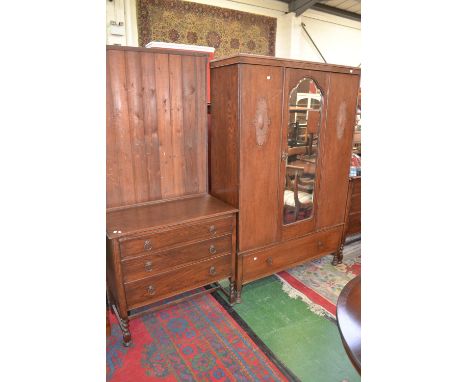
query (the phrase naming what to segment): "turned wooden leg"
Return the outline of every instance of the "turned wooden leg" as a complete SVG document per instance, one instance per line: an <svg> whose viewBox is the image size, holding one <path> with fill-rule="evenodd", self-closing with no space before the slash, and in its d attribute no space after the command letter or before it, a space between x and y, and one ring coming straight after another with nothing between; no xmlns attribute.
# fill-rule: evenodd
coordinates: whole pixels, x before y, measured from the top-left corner
<svg viewBox="0 0 468 382"><path fill-rule="evenodd" d="M131 334L129 328L129 320L127 316L127 312L123 312L121 318L121 315L117 309L115 305L112 305L112 309L117 318L118 322L123 334L123 344L126 348L127 347L131 345Z"/></svg>
<svg viewBox="0 0 468 382"><path fill-rule="evenodd" d="M343 252L344 244L343 242L340 246L339 250L335 253L332 263L332 265L336 266L337 265L342 263L343 256Z"/></svg>
<svg viewBox="0 0 468 382"><path fill-rule="evenodd" d="M235 298L235 303L241 303L241 298L242 284L238 285L236 285Z"/></svg>
<svg viewBox="0 0 468 382"><path fill-rule="evenodd" d="M131 344L131 335L129 329L129 322L128 317L127 319L123 319L121 322L121 327L123 334L123 344L125 347L129 347Z"/></svg>
<svg viewBox="0 0 468 382"><path fill-rule="evenodd" d="M229 299L230 305L231 305L235 304L236 300L235 282L234 281L231 277L229 280Z"/></svg>

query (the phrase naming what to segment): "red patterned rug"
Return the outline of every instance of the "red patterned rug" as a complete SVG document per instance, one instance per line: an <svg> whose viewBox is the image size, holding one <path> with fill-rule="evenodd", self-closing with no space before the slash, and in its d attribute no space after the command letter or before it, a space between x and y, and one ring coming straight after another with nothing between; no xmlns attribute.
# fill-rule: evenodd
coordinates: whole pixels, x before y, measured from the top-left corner
<svg viewBox="0 0 468 382"><path fill-rule="evenodd" d="M339 294L345 285L352 279L361 273L361 263L360 240L344 246L343 263L336 266L331 265L333 256L329 255L319 259L311 261L286 271L279 272L277 275L283 283L283 290L292 298L300 298L308 305L310 310L318 315L336 318L336 305Z"/></svg>
<svg viewBox="0 0 468 382"><path fill-rule="evenodd" d="M111 314L111 336L107 337L106 372L108 381L114 382L167 381L287 381L287 379L248 336L245 332L211 295L207 294L190 299L157 312L147 314L130 321L130 327L133 343L129 348L123 347L121 333L115 317Z"/></svg>

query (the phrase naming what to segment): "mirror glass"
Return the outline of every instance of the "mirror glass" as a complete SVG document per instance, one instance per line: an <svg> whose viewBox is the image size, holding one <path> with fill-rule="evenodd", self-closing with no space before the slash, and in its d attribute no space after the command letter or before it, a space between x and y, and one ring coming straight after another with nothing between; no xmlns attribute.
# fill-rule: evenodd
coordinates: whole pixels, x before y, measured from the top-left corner
<svg viewBox="0 0 468 382"><path fill-rule="evenodd" d="M283 224L289 224L312 217L314 194L316 167L318 152L319 135L321 123L322 99L322 94L316 83L311 78L302 78L291 92L289 98L288 113L289 111L287 141L287 152L283 152L283 158L287 158L284 189L283 210Z"/></svg>

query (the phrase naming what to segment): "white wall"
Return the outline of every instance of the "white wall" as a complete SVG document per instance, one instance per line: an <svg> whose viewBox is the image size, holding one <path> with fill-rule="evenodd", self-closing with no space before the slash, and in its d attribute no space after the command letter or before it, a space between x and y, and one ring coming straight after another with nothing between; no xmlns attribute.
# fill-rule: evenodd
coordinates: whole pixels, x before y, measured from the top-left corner
<svg viewBox="0 0 468 382"><path fill-rule="evenodd" d="M301 18L307 31L315 43L322 54L329 63L357 66L361 64L361 36L360 23L341 19L341 24L325 21L312 12L308 12ZM298 58L302 59L322 62L320 55L299 23L297 29L300 51L295 51L291 53L291 58Z"/></svg>
<svg viewBox="0 0 468 382"><path fill-rule="evenodd" d="M360 54L360 41L361 29L360 22L354 21L312 10L308 10L298 17L293 13L288 13L288 4L274 0L190 0L194 2L258 14L277 18L276 51L276 57L290 58L324 62L301 26L302 21L306 26L306 28L328 63L356 66L361 63ZM136 19L136 0L113 0L115 7L124 7L123 12L117 12L125 23L125 37L120 39L124 42L121 45L138 46L138 41ZM115 39L109 32L110 13L108 10L108 43L112 44Z"/></svg>
<svg viewBox="0 0 468 382"><path fill-rule="evenodd" d="M136 18L136 0L106 0L106 35L107 33L106 43L110 45L138 46L138 36Z"/></svg>

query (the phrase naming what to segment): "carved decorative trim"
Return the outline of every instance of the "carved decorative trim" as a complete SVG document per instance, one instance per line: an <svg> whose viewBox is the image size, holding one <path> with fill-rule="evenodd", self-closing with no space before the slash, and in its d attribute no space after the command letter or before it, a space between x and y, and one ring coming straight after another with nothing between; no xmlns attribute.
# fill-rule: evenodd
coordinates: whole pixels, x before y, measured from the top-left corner
<svg viewBox="0 0 468 382"><path fill-rule="evenodd" d="M269 117L268 109L268 105L265 97L260 97L257 101L255 118L254 123L256 135L256 142L258 146L263 146L267 140L271 121Z"/></svg>

